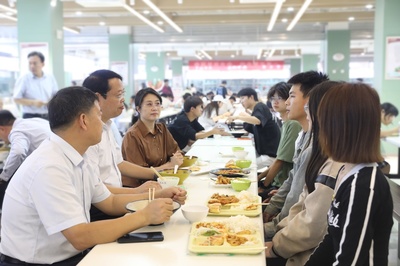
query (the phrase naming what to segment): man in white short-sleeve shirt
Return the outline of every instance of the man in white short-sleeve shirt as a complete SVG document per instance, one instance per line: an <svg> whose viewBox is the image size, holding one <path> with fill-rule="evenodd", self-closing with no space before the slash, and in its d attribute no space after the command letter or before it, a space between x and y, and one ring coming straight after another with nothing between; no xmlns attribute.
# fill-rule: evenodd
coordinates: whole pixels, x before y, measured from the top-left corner
<svg viewBox="0 0 400 266"><path fill-rule="evenodd" d="M48 102L58 90L58 85L53 75L43 72L44 63L45 59L42 53L35 51L28 54L29 69L31 73L28 73L20 77L16 82L13 96L15 103L22 105L23 118L27 118L38 117L47 119L48 115L47 104Z"/></svg>
<svg viewBox="0 0 400 266"><path fill-rule="evenodd" d="M128 202L147 198L148 194L113 195L97 176L93 176L94 171L85 154L87 148L101 141L102 129L101 112L96 95L83 87L70 87L59 91L49 103L49 117L50 127L54 134L27 158L11 180L5 196L2 212L1 245L0 266L15 264L25 265L26 263L64 265L75 265L83 258L85 250L97 244L111 242L129 232L150 224L156 224L168 221L172 213L172 198L184 204L187 192L175 187L155 192L156 199L145 208L137 212L127 214L121 218L99 222L90 222L89 211L92 203L103 212L112 215L121 215L126 213L125 206ZM72 101L75 106L69 106Z"/></svg>

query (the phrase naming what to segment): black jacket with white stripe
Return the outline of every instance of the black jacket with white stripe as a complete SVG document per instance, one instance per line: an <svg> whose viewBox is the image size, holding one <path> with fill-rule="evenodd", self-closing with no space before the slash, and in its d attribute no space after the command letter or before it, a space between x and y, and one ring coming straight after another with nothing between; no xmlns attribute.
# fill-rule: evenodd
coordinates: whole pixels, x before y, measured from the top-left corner
<svg viewBox="0 0 400 266"><path fill-rule="evenodd" d="M377 166L369 166L363 168L343 181L340 185L333 199L328 215L328 233L305 265L309 266L334 265L361 265L365 266L370 265L383 266L388 265L388 248L390 235L393 222L392 214L393 210L393 204L389 185L384 175Z"/></svg>

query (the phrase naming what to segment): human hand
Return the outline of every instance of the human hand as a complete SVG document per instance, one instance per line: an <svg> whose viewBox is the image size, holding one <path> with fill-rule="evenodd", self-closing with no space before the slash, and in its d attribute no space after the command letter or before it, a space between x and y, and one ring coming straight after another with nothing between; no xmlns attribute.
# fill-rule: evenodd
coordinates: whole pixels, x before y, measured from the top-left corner
<svg viewBox="0 0 400 266"><path fill-rule="evenodd" d="M257 178L258 178L258 182L259 181L263 178L267 176L268 172L268 168L267 170L259 174Z"/></svg>
<svg viewBox="0 0 400 266"><path fill-rule="evenodd" d="M187 191L178 187L168 187L170 188L163 189L159 191L156 191L155 196L157 198L170 198L178 202L182 205L185 204L185 201L187 197Z"/></svg>
<svg viewBox="0 0 400 266"><path fill-rule="evenodd" d="M269 194L267 194L271 197L273 197L278 191L278 189L274 189L276 190L271 190Z"/></svg>
<svg viewBox="0 0 400 266"><path fill-rule="evenodd" d="M178 152L174 153L170 159L170 161L173 166L178 165L180 166L183 162L183 154L182 156L181 152L177 151Z"/></svg>
<svg viewBox="0 0 400 266"><path fill-rule="evenodd" d="M216 126L212 129L213 134L218 134L220 135L224 133L225 131L225 129L221 127L219 127L218 125Z"/></svg>
<svg viewBox="0 0 400 266"><path fill-rule="evenodd" d="M227 118L225 122L227 124L231 124L235 119L235 117L234 116L231 116L227 117Z"/></svg>
<svg viewBox="0 0 400 266"><path fill-rule="evenodd" d="M272 218L275 218L277 214L270 214L266 212L263 212L263 222L265 223L270 222L274 219Z"/></svg>
<svg viewBox="0 0 400 266"><path fill-rule="evenodd" d="M172 199L164 198L160 199L155 199L148 204L142 211L144 212L144 217L146 217L148 224L159 224L164 223L164 222L169 220L173 213L173 204Z"/></svg>
<svg viewBox="0 0 400 266"><path fill-rule="evenodd" d="M150 187L151 188L155 188L155 190L161 190L161 186L158 182L152 181L148 181L137 187L135 193L147 193Z"/></svg>
<svg viewBox="0 0 400 266"><path fill-rule="evenodd" d="M273 244L272 242L265 242L265 248L266 246L265 253L266 258L277 258L277 257L273 252L272 250Z"/></svg>
<svg viewBox="0 0 400 266"><path fill-rule="evenodd" d="M45 104L47 103L40 100L36 100L33 102L33 106L37 107L41 107L45 105L47 105Z"/></svg>

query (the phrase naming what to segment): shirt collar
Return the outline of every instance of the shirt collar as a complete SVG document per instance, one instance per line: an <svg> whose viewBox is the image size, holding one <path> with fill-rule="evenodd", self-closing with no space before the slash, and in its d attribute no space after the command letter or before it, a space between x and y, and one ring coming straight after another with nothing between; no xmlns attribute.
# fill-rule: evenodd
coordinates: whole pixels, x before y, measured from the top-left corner
<svg viewBox="0 0 400 266"><path fill-rule="evenodd" d="M149 130L148 129L143 122L139 119L136 123L138 124L136 125L142 135L143 136L147 136L148 134L155 135ZM161 127L159 123L155 123L156 131L160 132L162 134L163 132Z"/></svg>
<svg viewBox="0 0 400 266"><path fill-rule="evenodd" d="M63 139L57 135L53 133L51 133L50 138L50 140L60 147L60 148L69 160L76 166L80 165L83 161L84 159L75 148L74 148L67 142Z"/></svg>
<svg viewBox="0 0 400 266"><path fill-rule="evenodd" d="M45 72L43 70L43 74L41 78L40 76L40 78L36 76L31 72L29 72L30 77L33 79L37 79L46 78L47 76Z"/></svg>

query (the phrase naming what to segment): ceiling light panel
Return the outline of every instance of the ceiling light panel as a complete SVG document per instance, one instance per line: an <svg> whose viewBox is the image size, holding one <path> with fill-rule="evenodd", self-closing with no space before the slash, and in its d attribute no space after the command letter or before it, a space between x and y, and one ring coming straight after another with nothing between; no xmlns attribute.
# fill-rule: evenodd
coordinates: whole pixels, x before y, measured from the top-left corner
<svg viewBox="0 0 400 266"><path fill-rule="evenodd" d="M84 7L117 7L125 5L125 0L76 0L75 2L80 5Z"/></svg>
<svg viewBox="0 0 400 266"><path fill-rule="evenodd" d="M155 5L154 4L152 1L148 0L141 0L147 5L162 18L177 31L181 33L184 31L174 22L163 12Z"/></svg>

